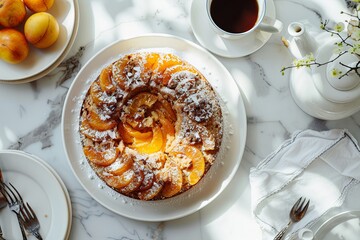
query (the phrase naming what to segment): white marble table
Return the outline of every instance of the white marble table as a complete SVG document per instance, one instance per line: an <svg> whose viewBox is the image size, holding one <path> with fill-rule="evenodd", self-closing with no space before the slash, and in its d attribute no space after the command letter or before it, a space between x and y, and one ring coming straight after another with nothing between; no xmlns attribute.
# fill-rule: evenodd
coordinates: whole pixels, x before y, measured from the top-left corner
<svg viewBox="0 0 360 240"><path fill-rule="evenodd" d="M240 167L232 181L222 194L202 210L184 218L165 222L144 222L128 219L113 213L99 204L81 187L67 163L62 141L60 124L63 103L68 89L80 68L99 50L116 40L148 33L165 33L181 37L197 43L190 24L190 0L118 0L114 1L92 0L80 0L80 22L78 35L68 57L60 66L47 76L34 82L18 85L0 84L0 149L19 149L33 154L43 159L57 171L65 183L70 193L73 213L73 221L70 239L82 240L95 239L129 239L133 240L164 239L213 240L232 239L261 239L261 231L251 214L250 188L248 178L249 169L273 151L296 130L307 129L323 130L335 128L348 128L356 138L360 141L360 112L343 120L331 121L319 120L304 113L295 103L290 93L287 74L281 77L280 69L292 62L292 57L279 39L285 33L286 27L281 34L274 34L264 47L249 56L232 59L217 57L229 71L242 90L247 116L247 137L245 150ZM274 0L277 16L286 26L293 21L306 19L315 24L319 24L321 19L337 19L340 8L346 8L346 0Z"/></svg>

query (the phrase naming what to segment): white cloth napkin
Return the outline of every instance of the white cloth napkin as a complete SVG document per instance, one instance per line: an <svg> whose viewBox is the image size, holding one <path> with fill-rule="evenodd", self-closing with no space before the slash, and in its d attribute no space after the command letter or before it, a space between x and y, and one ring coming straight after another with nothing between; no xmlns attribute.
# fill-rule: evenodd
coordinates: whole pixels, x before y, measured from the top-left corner
<svg viewBox="0 0 360 240"><path fill-rule="evenodd" d="M350 191L358 191L360 197L360 149L356 140L346 129L335 129L329 131L319 132L311 130L307 130L294 133L291 139L284 142L279 148L260 163L257 167L250 170L250 180L252 200L252 210L257 222L263 230L263 240L272 239L280 229L284 227L289 220L289 211L298 198L303 196L312 200L305 217L299 222L290 227L285 239L295 239L299 230L305 227L310 228L325 214L334 207L339 207L346 201L352 201L348 197ZM358 203L360 199L353 199Z"/></svg>

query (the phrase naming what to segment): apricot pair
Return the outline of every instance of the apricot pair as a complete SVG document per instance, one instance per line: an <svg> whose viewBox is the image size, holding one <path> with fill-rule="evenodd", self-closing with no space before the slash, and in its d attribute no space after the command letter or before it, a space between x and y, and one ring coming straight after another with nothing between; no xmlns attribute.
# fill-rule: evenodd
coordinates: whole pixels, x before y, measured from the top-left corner
<svg viewBox="0 0 360 240"><path fill-rule="evenodd" d="M38 48L46 48L54 44L59 35L59 26L57 20L50 14L45 12L53 6L55 0L0 0L0 25L6 28L0 30L0 58L9 63L16 64L25 60L29 53L29 47L28 42L29 42ZM34 13L26 20L23 32L13 28L21 24L26 18L27 13L26 11L26 7L30 9Z"/></svg>

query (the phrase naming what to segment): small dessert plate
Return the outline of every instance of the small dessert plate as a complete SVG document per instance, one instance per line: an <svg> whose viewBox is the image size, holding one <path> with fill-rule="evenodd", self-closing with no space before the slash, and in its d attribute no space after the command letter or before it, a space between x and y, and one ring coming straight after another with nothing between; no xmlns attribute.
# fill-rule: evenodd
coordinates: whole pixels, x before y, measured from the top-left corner
<svg viewBox="0 0 360 240"><path fill-rule="evenodd" d="M206 7L205 5L206 1L200 0L193 0L191 7L191 24L194 34L196 38L202 46L206 48L210 51L218 55L223 57L234 58L246 56L253 53L261 48L270 38L272 34L271 33L258 30L256 30L252 33L239 39L226 39L221 37L213 31L207 16ZM267 3L266 15L272 18L276 18L275 7L273 0L268 0Z"/></svg>
<svg viewBox="0 0 360 240"><path fill-rule="evenodd" d="M325 239L328 240L354 239L358 239L360 234L360 211L347 211L339 213L330 218L324 222L314 234L314 239L319 240Z"/></svg>
<svg viewBox="0 0 360 240"><path fill-rule="evenodd" d="M5 182L11 182L21 194L24 201L29 203L35 211L41 225L40 234L46 239L68 239L70 234L72 219L72 209L69 194L64 183L52 167L43 160L35 156L22 151L14 150L2 150L0 153L0 166L2 170ZM0 221L2 228L6 230L5 235L7 239L21 239L21 235L19 229L14 227L17 223L16 215L11 212L9 207L1 210L1 217ZM36 239L29 236L28 239Z"/></svg>

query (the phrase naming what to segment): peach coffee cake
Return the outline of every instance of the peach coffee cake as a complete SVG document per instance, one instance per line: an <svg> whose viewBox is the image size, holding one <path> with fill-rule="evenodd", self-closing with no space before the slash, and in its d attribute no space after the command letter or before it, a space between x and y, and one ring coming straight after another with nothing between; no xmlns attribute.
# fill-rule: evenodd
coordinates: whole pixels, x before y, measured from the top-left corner
<svg viewBox="0 0 360 240"><path fill-rule="evenodd" d="M92 83L86 95L81 109L80 124L80 133L83 151L90 165L99 177L109 186L118 192L129 197L142 200L155 200L169 198L184 192L198 183L204 176L214 162L220 148L223 132L223 118L218 98L211 86L201 73L191 65L173 54L152 52L129 53L102 69L98 77Z"/></svg>

